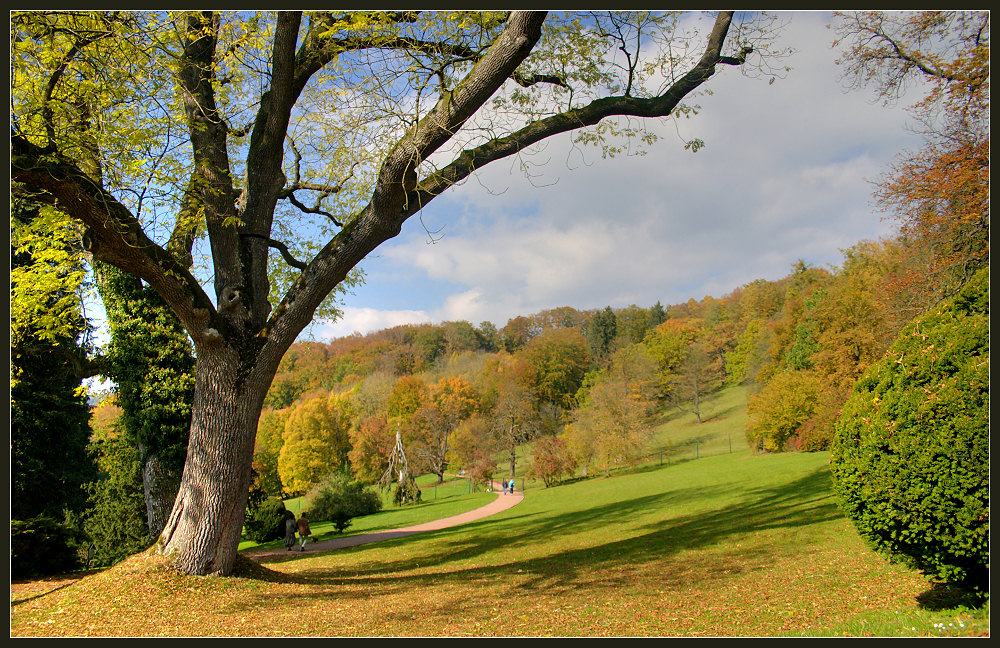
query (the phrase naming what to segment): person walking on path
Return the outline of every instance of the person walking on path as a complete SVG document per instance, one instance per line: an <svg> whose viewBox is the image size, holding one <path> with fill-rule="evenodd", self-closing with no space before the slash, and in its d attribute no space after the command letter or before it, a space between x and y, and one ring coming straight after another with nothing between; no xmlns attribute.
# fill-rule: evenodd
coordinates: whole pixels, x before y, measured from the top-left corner
<svg viewBox="0 0 1000 648"><path fill-rule="evenodd" d="M286 548L289 552L296 542L296 537L297 525L294 513L286 510L285 529L285 538L284 543Z"/></svg>
<svg viewBox="0 0 1000 648"><path fill-rule="evenodd" d="M426 532L449 528L488 517L518 505L524 500L524 493L518 493L510 497L496 497L489 503L476 509L441 519L425 522L402 528L382 530L346 536L340 536L316 542L314 551L323 552L403 537ZM259 562L278 560L286 556L273 546L246 550L246 555ZM501 482L492 482L497 487L501 486Z"/></svg>
<svg viewBox="0 0 1000 648"><path fill-rule="evenodd" d="M309 540L311 533L308 520L304 511L297 522L300 539L300 551L305 551L305 546Z"/></svg>
<svg viewBox="0 0 1000 648"><path fill-rule="evenodd" d="M503 494L507 494L508 484L508 480L504 479L502 483L503 489Z"/></svg>
<svg viewBox="0 0 1000 648"><path fill-rule="evenodd" d="M513 495L514 493L515 482L512 478L508 483L507 486L509 490L509 493Z"/></svg>

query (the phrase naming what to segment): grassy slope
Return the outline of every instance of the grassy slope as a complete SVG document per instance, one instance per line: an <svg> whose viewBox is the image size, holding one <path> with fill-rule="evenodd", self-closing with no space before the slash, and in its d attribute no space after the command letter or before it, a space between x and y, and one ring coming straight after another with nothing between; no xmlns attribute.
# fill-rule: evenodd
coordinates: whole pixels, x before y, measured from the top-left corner
<svg viewBox="0 0 1000 648"><path fill-rule="evenodd" d="M741 409L725 405L732 393L720 396L719 430L726 432L726 453L661 465L657 458L638 470L541 489L528 484L524 503L499 515L456 528L271 565L272 575L221 579L184 576L154 566L157 561L141 556L51 593L11 604L11 635L242 635L482 636L549 635L574 636L875 634L884 636L988 633L988 610L924 612L916 601L929 587L920 575L886 562L867 549L833 502L826 453L753 456L743 448L728 454L726 418L742 440ZM683 440L705 435L704 425L695 431L679 416L658 431L678 448Z"/></svg>

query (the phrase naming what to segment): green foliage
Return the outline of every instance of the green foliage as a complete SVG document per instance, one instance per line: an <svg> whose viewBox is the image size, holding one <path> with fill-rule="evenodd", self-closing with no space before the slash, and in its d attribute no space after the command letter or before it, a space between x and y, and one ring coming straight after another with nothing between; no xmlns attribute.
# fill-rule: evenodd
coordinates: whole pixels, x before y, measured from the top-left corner
<svg viewBox="0 0 1000 648"><path fill-rule="evenodd" d="M649 318L648 322L650 328L654 328L668 319L667 318L666 312L662 304L658 300L649 310Z"/></svg>
<svg viewBox="0 0 1000 648"><path fill-rule="evenodd" d="M39 516L24 520L11 519L11 544L10 575L12 579L17 579L70 572L79 569L81 565L77 546L82 540L81 535L66 525L48 516Z"/></svg>
<svg viewBox="0 0 1000 648"><path fill-rule="evenodd" d="M802 424L815 414L819 405L819 396L822 385L815 373L808 371L785 371L778 374L758 393L749 398L748 405L747 440L752 447L770 452L778 452L784 450L788 441L796 434Z"/></svg>
<svg viewBox="0 0 1000 648"><path fill-rule="evenodd" d="M58 348L42 347L35 352L21 356L16 362L21 378L11 389L10 430L10 496L11 516L15 519L25 519L43 514L61 519L64 509L81 512L86 504L86 493L81 486L95 478L96 466L86 450L89 433L89 417L85 393Z"/></svg>
<svg viewBox="0 0 1000 648"><path fill-rule="evenodd" d="M646 334L653 326L650 322L650 310L632 304L619 310L616 314L616 335L625 343L637 343L642 342Z"/></svg>
<svg viewBox="0 0 1000 648"><path fill-rule="evenodd" d="M87 485L90 507L84 524L87 534L96 546L94 558L96 564L104 566L113 564L148 547L150 542L142 480L142 468L135 445L124 435L120 435L96 441L92 445L92 451L96 454L101 473L100 479Z"/></svg>
<svg viewBox="0 0 1000 648"><path fill-rule="evenodd" d="M574 329L562 328L552 328L531 339L522 352L533 370L535 391L542 402L550 402L567 409L572 406L574 397L581 384L589 363L586 342L582 334Z"/></svg>
<svg viewBox="0 0 1000 648"><path fill-rule="evenodd" d="M816 326L814 322L802 321L797 324L793 345L785 352L785 361L788 368L793 370L810 369L813 365L812 355L820 348L815 338L816 334Z"/></svg>
<svg viewBox="0 0 1000 648"><path fill-rule="evenodd" d="M285 530L286 508L280 498L272 497L261 500L249 502L244 521L243 534L245 538L260 543L265 542L283 537Z"/></svg>
<svg viewBox="0 0 1000 648"><path fill-rule="evenodd" d="M328 521L333 522L338 533L342 533L350 524L352 518L377 513L382 507L382 501L377 492L366 489L364 483L352 479L348 473L336 472L329 475L313 488L306 497L307 507L312 518L317 521Z"/></svg>
<svg viewBox="0 0 1000 648"><path fill-rule="evenodd" d="M473 351L481 349L484 345L485 341L480 335L478 331L468 321L457 321L453 322L448 322L443 325L443 332L445 340L447 353L452 354L458 353L464 351Z"/></svg>
<svg viewBox="0 0 1000 648"><path fill-rule="evenodd" d="M422 492L411 474L407 474L402 484L397 483L393 493L393 501L394 505L399 506L406 504L420 504L422 497Z"/></svg>
<svg viewBox="0 0 1000 648"><path fill-rule="evenodd" d="M766 346L763 336L765 330L760 319L754 318L749 321L738 338L736 348L725 355L725 367L728 385L737 385L752 381L763 362L764 347Z"/></svg>
<svg viewBox="0 0 1000 648"><path fill-rule="evenodd" d="M413 340L413 344L423 362L429 365L441 355L445 351L446 345L445 333L440 328L436 327L427 326L419 328Z"/></svg>
<svg viewBox="0 0 1000 648"><path fill-rule="evenodd" d="M610 351L617 334L617 319L611 307L607 306L606 308L595 313L588 324L586 336L590 357L596 361L605 358Z"/></svg>
<svg viewBox="0 0 1000 648"><path fill-rule="evenodd" d="M983 593L989 590L989 286L988 268L977 273L955 298L937 307L903 330L883 360L873 365L856 384L838 422L830 460L840 505L861 533L879 551L916 567L933 579Z"/></svg>
<svg viewBox="0 0 1000 648"><path fill-rule="evenodd" d="M595 460L608 476L613 468L633 463L647 448L653 429L651 416L655 407L657 391L656 364L641 343L622 348L611 357L607 368L596 378L589 391L586 405L576 410L573 421L566 429L565 440L572 455L584 464L585 471L591 460Z"/></svg>
<svg viewBox="0 0 1000 648"><path fill-rule="evenodd" d="M86 395L75 367L86 360L86 346L77 342L88 326L81 315L80 296L83 269L81 259L71 251L72 228L46 208L11 212L11 371L10 450L11 518L24 520L44 515L61 520L65 509L79 514L87 503L82 485L94 479L96 467L86 451L90 430Z"/></svg>
<svg viewBox="0 0 1000 648"><path fill-rule="evenodd" d="M69 218L46 206L27 205L17 200L11 210L11 286L10 309L12 362L12 386L19 377L18 361L25 348L31 345L59 346L76 341L84 327L81 312L81 293L84 286L85 271L79 250L74 243L78 235Z"/></svg>
<svg viewBox="0 0 1000 648"><path fill-rule="evenodd" d="M111 339L106 352L108 369L107 374L115 383L125 432L141 452L140 459L143 463L150 457L155 457L171 472L179 474L185 461L195 381L195 361L191 344L177 318L158 294L124 271L106 264L98 264L98 284L108 317Z"/></svg>
<svg viewBox="0 0 1000 648"><path fill-rule="evenodd" d="M700 337L702 328L700 321L687 318L675 318L666 321L652 330L645 336L644 345L646 351L656 362L659 375L660 386L668 393L672 388L672 384L678 375L685 360L689 355L692 344Z"/></svg>

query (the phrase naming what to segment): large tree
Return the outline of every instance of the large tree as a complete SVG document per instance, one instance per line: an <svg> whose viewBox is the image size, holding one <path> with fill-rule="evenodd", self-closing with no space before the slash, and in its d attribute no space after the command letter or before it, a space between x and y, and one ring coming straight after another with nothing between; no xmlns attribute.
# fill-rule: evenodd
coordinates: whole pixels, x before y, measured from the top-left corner
<svg viewBox="0 0 1000 648"><path fill-rule="evenodd" d="M859 87L869 87L885 102L896 102L915 86L924 93L921 100L908 107L925 142L920 150L901 153L878 183L875 196L880 206L894 216L910 249L908 262L888 284L887 301L908 320L943 298L955 294L976 271L989 264L989 11L943 11L897 12L867 11L838 14L835 25L845 77Z"/></svg>
<svg viewBox="0 0 1000 648"><path fill-rule="evenodd" d="M156 548L187 573L229 573L233 569L247 498L256 425L266 393L284 353L327 300L350 284L353 268L442 192L491 162L522 153L547 138L578 130L577 140L617 153L616 136L644 136L639 120L692 112L684 103L723 65L741 65L767 48L749 44L767 22L730 32L734 12L718 13L701 48L694 45L691 22L673 14L600 14L548 16L544 13L401 12L224 14L201 12L12 13L12 100L11 177L15 190L54 205L87 228L85 243L95 259L128 271L156 291L175 313L194 343L197 361L188 452L179 492ZM208 239L209 267L189 270L192 224ZM100 183L81 161L90 150L99 152Z"/></svg>

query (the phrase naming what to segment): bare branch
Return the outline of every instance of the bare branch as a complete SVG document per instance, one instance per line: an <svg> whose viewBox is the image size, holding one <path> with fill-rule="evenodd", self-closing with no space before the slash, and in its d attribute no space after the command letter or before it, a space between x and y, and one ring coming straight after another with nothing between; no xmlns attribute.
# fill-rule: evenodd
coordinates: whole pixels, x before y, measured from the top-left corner
<svg viewBox="0 0 1000 648"><path fill-rule="evenodd" d="M561 78L555 75L541 74L536 74L529 76L523 74L516 71L510 76L513 80L523 87L527 88L539 83L546 83L556 85L571 90L571 87Z"/></svg>
<svg viewBox="0 0 1000 648"><path fill-rule="evenodd" d="M282 197L287 199L290 203L304 213L311 213L325 216L331 220L337 227L343 227L343 223L335 216L319 208L321 198L330 193L322 195L317 200L315 207L309 207L300 202L294 195L294 189L287 189L282 192Z"/></svg>

